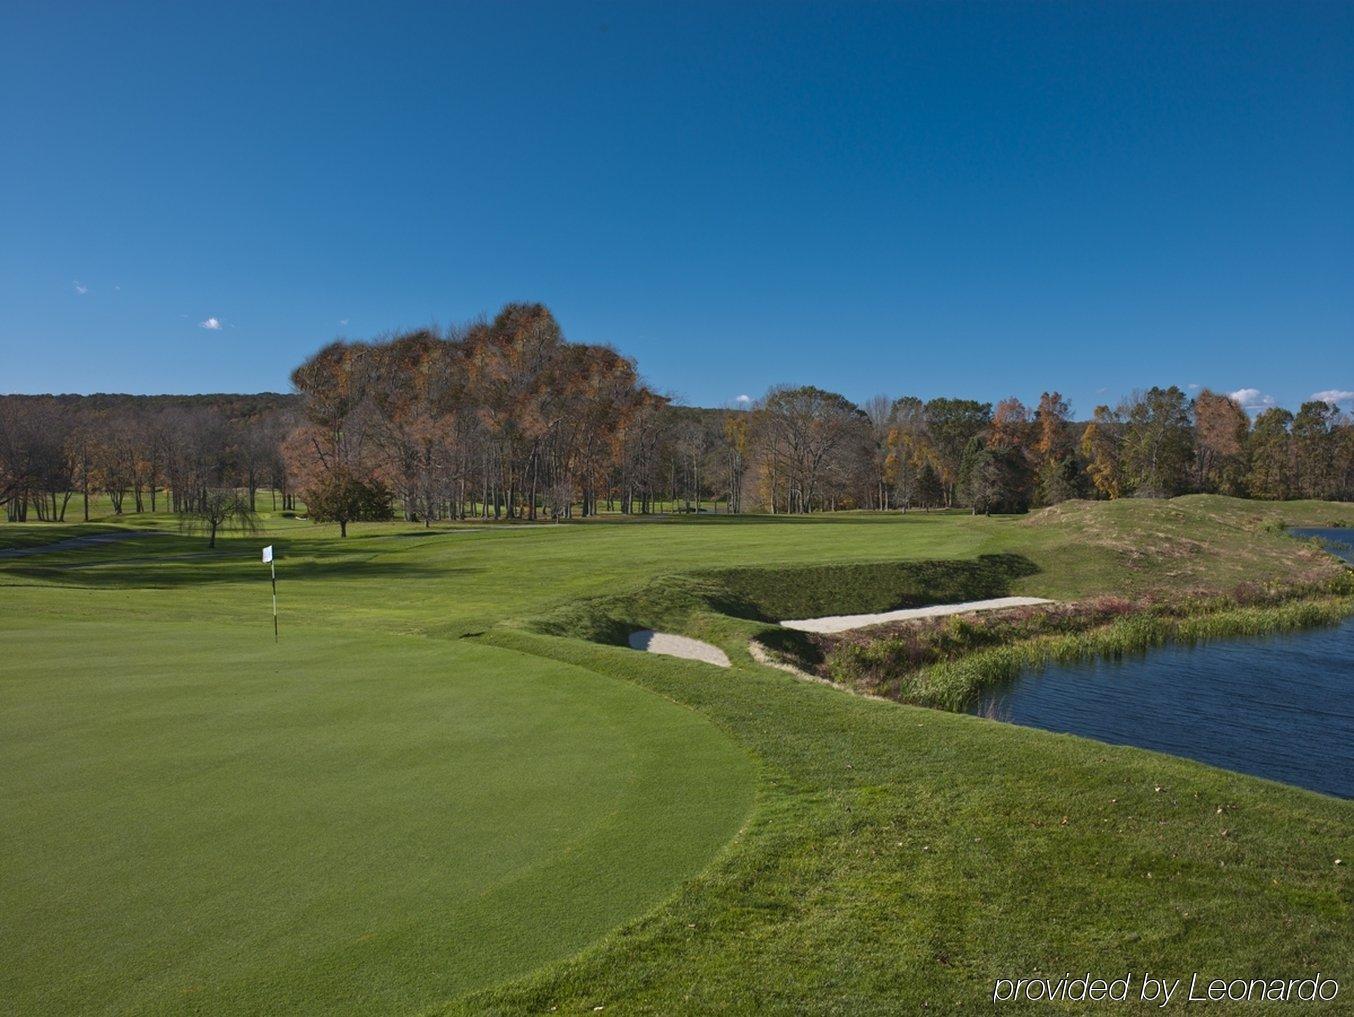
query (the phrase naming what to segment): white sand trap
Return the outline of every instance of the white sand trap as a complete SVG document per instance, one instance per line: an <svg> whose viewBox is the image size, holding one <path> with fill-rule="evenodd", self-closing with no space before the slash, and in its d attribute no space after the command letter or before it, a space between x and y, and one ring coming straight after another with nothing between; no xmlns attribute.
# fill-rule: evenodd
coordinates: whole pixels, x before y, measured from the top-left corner
<svg viewBox="0 0 1354 1017"><path fill-rule="evenodd" d="M788 620L780 622L781 626L802 631L820 633L837 633L891 622L1053 603L1048 599L1029 597L1003 597L977 601L938 605L870 614L831 616L809 619Z"/></svg>
<svg viewBox="0 0 1354 1017"><path fill-rule="evenodd" d="M724 651L710 643L678 635L657 632L653 630L639 630L629 635L629 645L633 649L685 659L701 661L720 667L727 668L731 666L731 662Z"/></svg>

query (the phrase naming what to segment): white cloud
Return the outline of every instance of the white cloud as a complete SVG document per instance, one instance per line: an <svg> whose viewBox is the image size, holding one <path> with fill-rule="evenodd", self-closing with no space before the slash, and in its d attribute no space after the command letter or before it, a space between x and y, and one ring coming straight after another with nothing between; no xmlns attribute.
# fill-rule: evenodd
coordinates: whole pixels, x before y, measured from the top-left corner
<svg viewBox="0 0 1354 1017"><path fill-rule="evenodd" d="M1273 396L1263 393L1258 388L1246 387L1229 393L1230 398L1239 404L1246 411L1259 411L1275 406L1276 402Z"/></svg>
<svg viewBox="0 0 1354 1017"><path fill-rule="evenodd" d="M198 324L200 328L211 330L219 330L223 327L221 321L215 317L209 317Z"/></svg>
<svg viewBox="0 0 1354 1017"><path fill-rule="evenodd" d="M88 286L78 281L74 281L73 284L74 291L79 295L84 295L88 293Z"/></svg>
<svg viewBox="0 0 1354 1017"><path fill-rule="evenodd" d="M339 326L346 326L349 322L350 318L343 318L338 321Z"/></svg>
<svg viewBox="0 0 1354 1017"><path fill-rule="evenodd" d="M1345 402L1354 402L1354 391L1334 389L1330 389L1314 393L1311 397L1312 400L1322 401L1332 405L1336 405Z"/></svg>
<svg viewBox="0 0 1354 1017"><path fill-rule="evenodd" d="M1200 387L1199 383L1188 383L1187 387L1191 390L1196 390Z"/></svg>
<svg viewBox="0 0 1354 1017"><path fill-rule="evenodd" d="M752 400L750 396L746 394L741 394L737 396L735 401L741 404L748 404L752 402Z"/></svg>

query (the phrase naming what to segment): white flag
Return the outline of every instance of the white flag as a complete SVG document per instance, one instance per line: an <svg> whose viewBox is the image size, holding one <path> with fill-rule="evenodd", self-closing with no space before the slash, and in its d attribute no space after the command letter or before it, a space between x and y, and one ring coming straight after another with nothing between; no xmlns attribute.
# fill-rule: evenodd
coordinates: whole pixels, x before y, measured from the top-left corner
<svg viewBox="0 0 1354 1017"><path fill-rule="evenodd" d="M264 546L262 553L262 562L266 564L273 561L273 545Z"/></svg>

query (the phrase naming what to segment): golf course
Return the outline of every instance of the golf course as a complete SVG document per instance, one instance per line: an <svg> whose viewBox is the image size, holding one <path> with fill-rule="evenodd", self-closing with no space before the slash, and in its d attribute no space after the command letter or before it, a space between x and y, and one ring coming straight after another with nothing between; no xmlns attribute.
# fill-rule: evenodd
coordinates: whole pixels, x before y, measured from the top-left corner
<svg viewBox="0 0 1354 1017"><path fill-rule="evenodd" d="M774 633L777 610L850 614L925 601L960 600L975 581L983 593L1070 600L1186 589L1226 594L1243 582L1306 589L1338 581L1346 567L1284 526L1354 524L1354 506L1317 502L1262 503L1207 496L1069 503L1023 517L922 513L596 518L562 525L358 523L343 540L336 527L264 512L259 533L224 532L213 547L150 512L82 525L0 524L0 548L38 551L0 560L8 608L0 618L0 899L0 996L11 1013L843 1013L949 1012L990 1002L993 979L1019 974L1145 971L1243 977L1288 970L1350 976L1349 801L1153 753L867 697L755 662L748 640ZM732 668L633 651L624 638L644 627L716 644ZM281 639L274 643L264 545L276 548ZM41 550L46 544L110 530L126 537Z"/></svg>

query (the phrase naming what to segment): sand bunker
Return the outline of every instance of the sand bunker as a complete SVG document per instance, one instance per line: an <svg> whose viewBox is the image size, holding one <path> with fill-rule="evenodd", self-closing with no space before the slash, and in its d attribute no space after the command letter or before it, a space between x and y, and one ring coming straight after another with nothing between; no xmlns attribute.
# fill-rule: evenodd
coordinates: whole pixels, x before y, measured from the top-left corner
<svg viewBox="0 0 1354 1017"><path fill-rule="evenodd" d="M977 601L938 605L870 614L831 616L809 619L787 620L779 623L784 627L813 633L837 633L890 622L1053 603L1048 599L1029 597L1004 597Z"/></svg>
<svg viewBox="0 0 1354 1017"><path fill-rule="evenodd" d="M701 661L720 667L727 668L732 665L725 652L712 644L684 636L657 632L653 630L639 630L629 635L629 645L633 649L691 660Z"/></svg>

